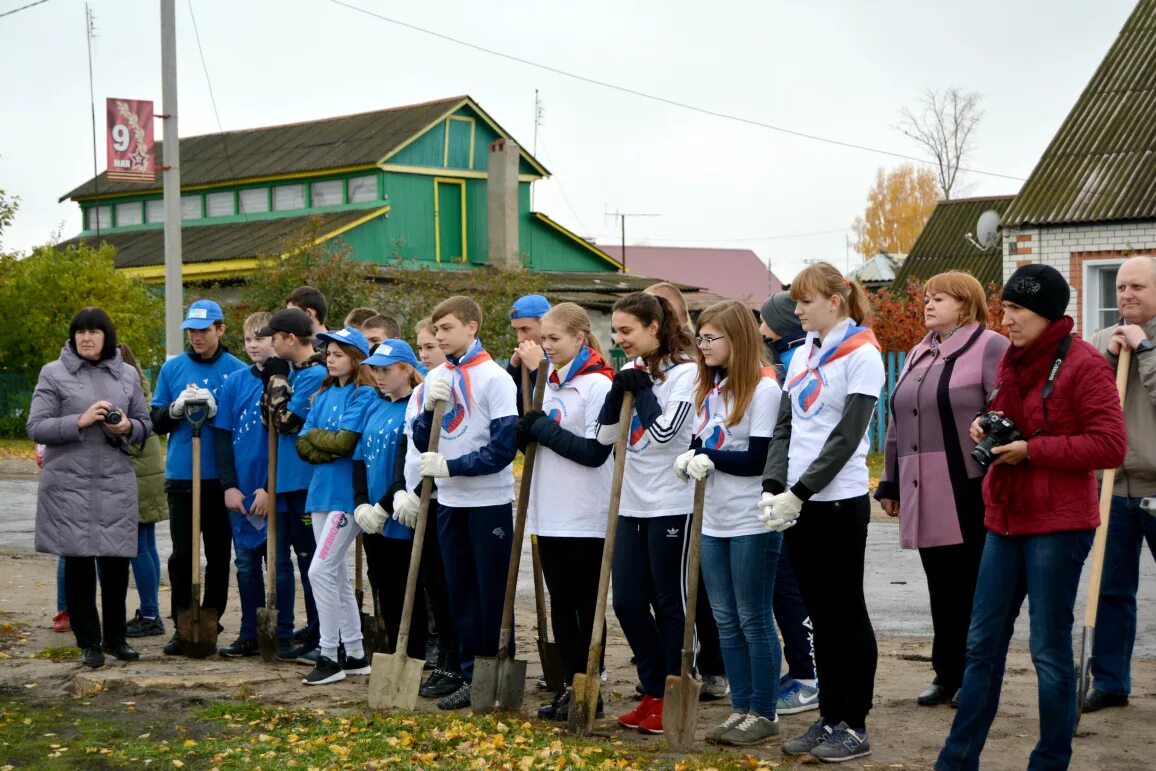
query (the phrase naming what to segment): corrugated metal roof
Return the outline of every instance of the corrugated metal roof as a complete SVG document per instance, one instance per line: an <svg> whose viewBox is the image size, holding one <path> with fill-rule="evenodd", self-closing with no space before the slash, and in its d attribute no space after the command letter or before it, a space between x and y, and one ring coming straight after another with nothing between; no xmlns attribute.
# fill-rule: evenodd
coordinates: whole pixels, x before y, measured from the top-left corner
<svg viewBox="0 0 1156 771"><path fill-rule="evenodd" d="M965 270L971 273L986 287L989 283L1002 284L1002 250L997 247L987 252L982 251L965 238L966 234L975 233L978 220L983 212L991 209L1003 214L1012 203L1014 196L990 196L939 201L895 276L892 286L901 290L912 278L923 281L939 273L951 270Z"/></svg>
<svg viewBox="0 0 1156 771"><path fill-rule="evenodd" d="M180 145L182 187L301 172L310 172L376 163L442 117L467 103L481 114L486 115L467 95L425 103L312 121L181 138ZM110 182L103 171L98 177L100 194L161 190L160 176L155 183ZM97 188L91 179L59 200L94 195ZM157 141L155 155L159 166L163 157L163 142Z"/></svg>
<svg viewBox="0 0 1156 771"><path fill-rule="evenodd" d="M899 266L906 255L900 254L892 255L884 252L880 252L850 273L850 277L866 284L889 283L894 279Z"/></svg>
<svg viewBox="0 0 1156 771"><path fill-rule="evenodd" d="M625 265L629 273L654 276L662 280L692 284L722 298L738 299L757 308L772 294L782 289L782 283L753 251L746 249L730 249L627 245ZM622 244L599 243L597 247L621 263Z"/></svg>
<svg viewBox="0 0 1156 771"><path fill-rule="evenodd" d="M1126 23L1005 216L1004 225L1089 223L1156 218L1156 15L1156 0L1140 0Z"/></svg>
<svg viewBox="0 0 1156 771"><path fill-rule="evenodd" d="M283 251L286 238L316 224L318 233L324 235L365 217L369 212L365 210L351 211L306 217L264 219L238 223L189 226L182 227L182 260L184 264L274 255ZM99 240L94 237L77 237L61 243L61 247L84 243L95 247L102 241L116 247L115 266L119 268L137 267L164 264L164 242L163 227L135 231L103 233Z"/></svg>

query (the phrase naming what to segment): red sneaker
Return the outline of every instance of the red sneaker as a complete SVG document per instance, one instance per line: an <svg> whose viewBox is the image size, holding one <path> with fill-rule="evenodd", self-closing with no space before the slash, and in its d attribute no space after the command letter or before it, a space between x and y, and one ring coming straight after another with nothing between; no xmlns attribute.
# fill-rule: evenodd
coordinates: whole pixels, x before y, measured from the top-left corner
<svg viewBox="0 0 1156 771"><path fill-rule="evenodd" d="M638 727L642 733L663 735L663 724L662 720L663 706L663 699L653 699L651 705L652 709L650 714L642 719Z"/></svg>
<svg viewBox="0 0 1156 771"><path fill-rule="evenodd" d="M653 704L657 701L659 704L661 713L661 700L656 700L652 697L648 695L643 695L641 702L634 710L618 717L617 721L622 727L633 729L637 729L643 720L650 715L653 709Z"/></svg>
<svg viewBox="0 0 1156 771"><path fill-rule="evenodd" d="M71 631L70 621L68 611L64 610L57 614L53 620L53 632L63 633Z"/></svg>

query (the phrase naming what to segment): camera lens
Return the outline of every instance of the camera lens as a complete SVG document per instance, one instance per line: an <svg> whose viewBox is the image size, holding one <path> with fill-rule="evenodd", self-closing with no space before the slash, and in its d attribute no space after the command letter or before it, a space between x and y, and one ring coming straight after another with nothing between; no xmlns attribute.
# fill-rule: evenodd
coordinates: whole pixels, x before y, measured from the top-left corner
<svg viewBox="0 0 1156 771"><path fill-rule="evenodd" d="M122 412L114 408L107 413L105 420L106 423L110 425L117 425L123 418Z"/></svg>

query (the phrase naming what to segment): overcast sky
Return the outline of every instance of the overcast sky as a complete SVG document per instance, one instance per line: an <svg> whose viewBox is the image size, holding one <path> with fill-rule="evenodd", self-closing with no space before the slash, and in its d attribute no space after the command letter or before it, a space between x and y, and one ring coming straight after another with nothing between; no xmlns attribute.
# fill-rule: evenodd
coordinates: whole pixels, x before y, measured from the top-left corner
<svg viewBox="0 0 1156 771"><path fill-rule="evenodd" d="M192 5L222 128L229 130L315 119L468 93L527 148L533 145L534 89L545 105L537 155L555 176L537 184L535 207L584 236L617 242L618 224L605 210L661 214L627 219L628 243L750 247L786 281L810 258L825 258L843 267L850 222L861 212L876 169L903 163L899 159L797 137L660 103L516 63L374 18L327 0L193 0ZM688 104L816 135L904 154L919 154L918 148L892 128L899 109L929 87L979 91L984 111L972 167L1026 178L1131 12L1133 0L881 0L724 0L711 4L681 0L588 0L584 3L342 0L379 14L565 71ZM0 64L3 86L0 126L0 187L23 200L15 223L3 239L6 249L29 250L60 229L66 239L80 230L79 207L56 199L92 176L92 143L83 0L50 1L0 19ZM104 97L153 99L162 113L158 0L90 0L98 28L93 53L100 169L104 167ZM177 0L181 136L216 132L217 126L187 0ZM1020 181L976 174L966 177L974 195L1015 193ZM1 15L34 0L0 0Z"/></svg>

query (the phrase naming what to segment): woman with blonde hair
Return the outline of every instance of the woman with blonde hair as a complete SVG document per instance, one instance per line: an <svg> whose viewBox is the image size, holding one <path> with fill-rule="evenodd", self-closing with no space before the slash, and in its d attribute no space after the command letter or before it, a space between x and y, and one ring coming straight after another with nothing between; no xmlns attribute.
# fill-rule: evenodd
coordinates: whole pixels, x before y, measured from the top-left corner
<svg viewBox="0 0 1156 771"><path fill-rule="evenodd" d="M864 557L870 509L866 458L869 446L866 433L885 378L879 343L868 326L873 315L863 286L844 277L833 265L821 262L807 267L792 281L791 294L807 339L787 370L782 399L764 473L761 517L768 529L785 533L805 605L813 622L816 665L821 681L819 719L801 736L782 745L786 755L812 754L825 762L843 762L871 753L865 719L871 707L877 658L876 643L863 592ZM798 555L822 555L822 559L799 559Z"/></svg>
<svg viewBox="0 0 1156 771"><path fill-rule="evenodd" d="M982 484L986 469L972 459L969 426L976 413L982 412L994 393L998 363L1010 345L1008 339L988 328L987 299L979 281L966 272L953 271L932 276L924 285L924 322L929 334L908 353L904 368L892 392L883 473L875 495L888 515L900 518L901 548L918 549L928 583L934 633L932 664L936 679L917 698L918 705L929 706L946 703L958 706L957 692L962 683L966 659L966 644L972 605L985 538Z"/></svg>
<svg viewBox="0 0 1156 771"><path fill-rule="evenodd" d="M778 412L781 394L772 368L764 366L762 346L753 313L743 302L728 300L709 306L698 318L698 370L694 402L694 432L690 450L675 459L675 473L682 479L708 480L702 532L702 570L713 615L718 625L722 657L731 688L732 713L722 724L706 733L707 742L743 746L758 745L778 734L776 711L781 652L773 617L773 591L783 534L767 531L757 519L761 477Z"/></svg>
<svg viewBox="0 0 1156 771"><path fill-rule="evenodd" d="M551 598L551 626L561 653L565 685L569 686L575 673L584 671L592 634L603 545L606 532L612 465L608 462L612 448L597 441L598 415L610 389L614 372L603 358L586 311L574 303L562 303L550 309L540 320L541 344L550 364L546 393L541 410L527 412L519 422L518 437L521 448L532 442L538 442L528 513L530 532L538 537L544 579ZM568 719L570 690L558 692L551 703L539 709L538 717L562 721Z"/></svg>

